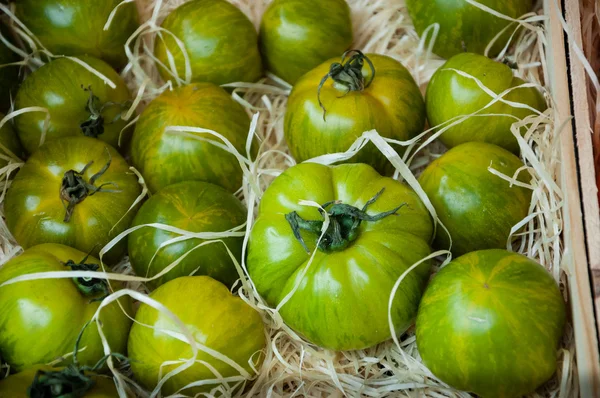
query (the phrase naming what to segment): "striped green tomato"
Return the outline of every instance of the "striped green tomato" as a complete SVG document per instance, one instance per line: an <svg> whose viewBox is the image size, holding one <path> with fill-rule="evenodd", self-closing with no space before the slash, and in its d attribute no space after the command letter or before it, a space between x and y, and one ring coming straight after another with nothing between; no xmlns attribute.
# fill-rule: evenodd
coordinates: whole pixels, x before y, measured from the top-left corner
<svg viewBox="0 0 600 398"><path fill-rule="evenodd" d="M0 287L0 349L3 359L17 372L37 364L45 364L66 357L56 365L63 366L70 364L77 339L85 324L90 321L99 308L101 299L111 291L106 282L98 279L87 280L83 278L61 278L59 279L41 279L17 282ZM85 253L69 247L57 244L43 244L29 249L0 268L0 285L20 276L41 272L76 271L92 271L98 269L99 261ZM132 313L130 299L121 298L104 307L100 313L99 320L102 324L102 330L113 352L124 354L131 321L123 311ZM81 365L93 366L105 355L103 345L95 322L85 329L78 347L86 349L79 351L77 358ZM110 282L113 289L122 287L117 283Z"/></svg>
<svg viewBox="0 0 600 398"><path fill-rule="evenodd" d="M565 304L556 282L541 265L522 255L502 250L494 249L472 252L454 260L437 274L429 284L421 302L416 323L416 336L418 349L424 362L433 374L452 387L474 393L484 398L509 398L530 395L556 371L558 346L565 323Z"/></svg>
<svg viewBox="0 0 600 398"><path fill-rule="evenodd" d="M255 27L245 14L225 0L192 0L176 8L164 21L161 27L171 33L162 32L163 39L157 38L154 53L160 63L159 70L164 80L172 80L176 77L181 81L188 81L188 77L194 82L210 82L218 85L235 82L256 82L262 75L262 64L258 46L258 39ZM188 57L190 68L186 68L186 58L179 44L182 44Z"/></svg>
<svg viewBox="0 0 600 398"><path fill-rule="evenodd" d="M300 77L325 61L341 54L349 48L353 41L352 25L350 9L345 0L276 0L270 4L263 16L260 31L260 48L267 69L290 84L295 84Z"/></svg>
<svg viewBox="0 0 600 398"><path fill-rule="evenodd" d="M220 242L213 243L197 247L207 240L195 239L172 243L161 248L164 243L180 235L151 227L144 227L132 233L128 240L130 261L136 273L141 276L152 277L180 258L183 260L175 268L156 280L149 283L150 287L156 287L177 277L191 275L209 275L230 287L238 278L238 273L228 252L227 247L239 262L241 258L242 244L243 238L219 238ZM244 224L246 220L246 209L237 198L221 187L208 183L196 181L188 181L166 187L150 198L141 208L134 219L133 226L161 223L187 231L196 233L207 232L224 232Z"/></svg>
<svg viewBox="0 0 600 398"><path fill-rule="evenodd" d="M253 369L258 369L264 357L263 352L266 342L264 328L260 314L239 298L232 295L224 285L207 276L193 276L174 279L161 286L149 296L157 301L178 317L195 339L198 345L203 345L214 352L228 358L233 363L228 363L204 350L199 350L195 364L167 380L162 387L162 396L170 396L178 392L187 396L214 396L217 389L223 389L223 384L207 381L218 379L217 373L224 378L238 378L228 383L230 388L253 375ZM182 333L179 326L163 311L160 312L146 304L142 304L137 313L128 341L128 353L135 379L149 390L155 389L161 378L178 367L187 359L192 358L193 354L190 344L167 332ZM187 384L202 382L206 383L195 387L186 388Z"/></svg>
<svg viewBox="0 0 600 398"><path fill-rule="evenodd" d="M526 117L545 110L547 106L541 93L535 87L515 88L526 83L522 79L513 75L513 71L506 65L473 53L464 53L455 56L445 63L433 76L427 88L426 99L427 115L431 127L444 126L462 116L477 112L492 116L475 116L461 122L445 131L439 138L447 147L453 147L460 144L473 141L486 142L500 146L514 153L519 153L520 149L517 140L511 131L511 124ZM477 79L496 94L500 94L507 90L512 89L503 99L514 103L523 104L526 108L499 102L487 107L493 98L481 88L473 78L460 75L461 71Z"/></svg>
<svg viewBox="0 0 600 398"><path fill-rule="evenodd" d="M50 113L47 128L45 122L47 114L39 111L24 113L16 117L15 124L20 139L28 153L34 153L42 143L58 138L70 136L87 136L101 139L114 147L118 147L119 135L127 123L119 117L125 109L130 98L127 86L118 74L107 64L99 59L85 56L80 59L112 81L115 86L114 90L99 77L74 61L66 58L58 58L43 66L27 77L19 89L16 98L15 110L19 110L30 107L45 107Z"/></svg>
<svg viewBox="0 0 600 398"><path fill-rule="evenodd" d="M224 89L209 83L197 83L167 91L150 103L141 115L134 133L131 146L132 162L144 176L150 190L154 192L174 183L191 180L201 180L219 185L233 192L240 188L242 181L242 170L235 156L221 148L207 142L165 131L166 127L179 126L199 127L216 131L230 141L240 154L245 154L245 144L250 125L250 121L242 106L235 102ZM199 134L198 136L221 143L220 138L207 134Z"/></svg>
<svg viewBox="0 0 600 398"><path fill-rule="evenodd" d="M421 175L419 181L434 207L440 220L448 230L452 239L452 253L456 256L477 250L506 247L512 227L528 215L532 192L529 189L515 185L490 172L489 167L510 177L524 165L515 155L497 146L484 143L472 142L455 147L431 163ZM448 249L450 245L447 233L439 228L434 244L435 248ZM527 171L522 171L517 180L524 184L529 182Z"/></svg>
<svg viewBox="0 0 600 398"><path fill-rule="evenodd" d="M289 98L284 123L284 133L292 155L300 162L325 154L346 151L364 132L374 129L384 137L400 140L407 140L422 132L425 122L425 104L419 88L408 70L397 61L388 56L355 52L343 62L344 67L351 70L352 81L346 83L339 59L327 61L303 76L295 85ZM374 145L370 143L349 161L369 164L382 173L390 171L391 166L385 157ZM321 80L329 74L330 76L319 91ZM368 62L372 62L374 73ZM331 73L333 67L338 73Z"/></svg>
<svg viewBox="0 0 600 398"><path fill-rule="evenodd" d="M394 283L408 268L430 254L429 242L433 230L430 215L416 194L411 189L395 180L380 175L370 166L363 164L348 164L332 167L311 163L303 163L288 169L274 181L264 194L260 204L259 215L251 231L247 263L249 274L262 297L272 306L281 306L280 313L286 323L312 343L334 350L364 349L391 338L388 320L388 304ZM394 297L391 307L391 316L397 334L403 333L414 321L422 292L429 277L430 262L423 262L406 276ZM317 249L317 239L321 233L323 217L316 208L299 204L301 200L313 201L324 206L329 214L330 224ZM311 253L315 249L314 259L310 263Z"/></svg>
<svg viewBox="0 0 600 398"><path fill-rule="evenodd" d="M407 7L418 34L422 35L427 28L435 23L440 25L439 32L433 50L437 54L447 59L459 53L468 51L483 54L490 43L497 35L501 34L491 47L489 52L489 56L495 56L503 49L517 25L511 23L507 19L501 18L472 4L466 0L407 0ZM478 3L510 18L518 18L532 9L533 0L478 0ZM429 32L429 38L432 37L433 32Z"/></svg>
<svg viewBox="0 0 600 398"><path fill-rule="evenodd" d="M17 16L32 32L45 48L57 55L90 55L104 60L117 68L121 68L127 63L127 59L124 48L127 40L138 27L138 14L135 2L129 2L121 4L122 0L95 0L91 1L71 0L20 0L15 3ZM111 14L117 6L110 27L105 28Z"/></svg>

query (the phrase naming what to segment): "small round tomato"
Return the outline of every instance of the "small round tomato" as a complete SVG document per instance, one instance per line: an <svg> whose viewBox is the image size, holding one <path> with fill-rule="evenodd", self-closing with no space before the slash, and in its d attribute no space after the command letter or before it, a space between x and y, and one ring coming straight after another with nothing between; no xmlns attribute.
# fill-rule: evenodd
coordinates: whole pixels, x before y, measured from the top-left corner
<svg viewBox="0 0 600 398"><path fill-rule="evenodd" d="M481 9L465 0L407 0L408 10L419 36L431 25L436 23L440 26L433 50L437 54L445 58L449 58L459 53L467 51L482 54L490 42L500 33L505 31L494 43L489 52L489 56L495 56L502 50L509 40L516 26L506 19L498 17L487 11ZM532 9L533 0L477 0L480 4L511 18L518 18Z"/></svg>
<svg viewBox="0 0 600 398"><path fill-rule="evenodd" d="M463 121L444 132L439 139L449 148L460 144L473 141L486 142L500 146L517 154L520 149L517 141L511 131L511 126L514 122L534 114L533 110L514 107L508 104L498 102L486 108L493 98L479 87L476 81L458 74L456 70L464 72L480 80L484 85L497 94L509 89L523 85L525 81L513 75L513 71L506 65L476 54L466 53L454 56L434 74L427 88L426 99L427 114L431 127L448 124L450 120L477 112L491 116L475 116ZM508 101L520 103L541 111L546 109L545 99L536 88L516 88L502 98Z"/></svg>
<svg viewBox="0 0 600 398"><path fill-rule="evenodd" d="M225 386L208 380L218 379L217 373L224 378L232 377L247 378L254 375L253 367L258 369L264 357L262 352L266 343L264 328L260 315L240 298L233 296L224 285L207 276L195 276L177 278L159 287L150 296L175 314L186 326L198 343L215 352L222 354L237 364L237 368L202 350L198 351L195 365L168 379L162 387L163 397L178 393L192 396L203 395ZM131 366L135 379L148 389L154 390L161 378L178 367L194 354L188 342L173 336L168 332L183 333L167 314L160 312L146 304L142 304L138 311L129 337L128 350ZM195 383L205 381L204 385L186 388L191 383ZM241 384L239 382L229 382L229 387Z"/></svg>
<svg viewBox="0 0 600 398"><path fill-rule="evenodd" d="M238 279L238 273L228 252L227 247L240 262L243 237L233 238L218 238L222 241L197 247L207 240L199 239L191 239L173 243L161 248L166 242L180 235L152 227L145 227L132 233L128 239L130 261L138 276L152 277L183 256L186 255L176 267L160 278L147 283L154 288L180 276L195 275L208 275L230 286ZM207 232L224 232L246 223L246 209L236 197L221 187L208 183L196 181L190 181L172 185L160 191L145 202L134 219L133 226L161 223L187 231L196 233Z"/></svg>
<svg viewBox="0 0 600 398"><path fill-rule="evenodd" d="M12 127L11 123L6 123L0 130L0 169L11 163L15 162L19 158L23 157L23 150L17 135ZM0 112L0 121L6 116Z"/></svg>
<svg viewBox="0 0 600 398"><path fill-rule="evenodd" d="M67 380L59 374L64 372L66 368L53 368L46 366L36 366L23 371L8 378L0 382L0 397L15 398L63 397L71 397L68 394L73 392L76 387L78 393L77 397L86 398L114 398L119 396L113 381L110 377L84 372L80 379L70 378ZM30 388L35 390L30 392Z"/></svg>
<svg viewBox="0 0 600 398"><path fill-rule="evenodd" d="M294 87L288 101L284 124L284 133L292 155L300 162L325 154L346 151L364 132L374 129L384 137L400 140L407 140L422 132L425 122L425 105L420 90L408 70L397 61L387 56L372 54L366 56L356 51L344 62L340 63L328 61L304 75ZM369 164L382 173L389 171L391 166L385 157L373 144L369 144L350 160ZM321 86L325 76L331 77Z"/></svg>
<svg viewBox="0 0 600 398"><path fill-rule="evenodd" d="M10 103L11 96L18 81L18 74L19 70L18 66L4 66L4 65L13 63L19 60L17 55L12 51L0 40L0 111L5 111L9 109L11 104ZM5 39L9 39L9 35L1 21L0 24L0 32Z"/></svg>
<svg viewBox="0 0 600 398"><path fill-rule="evenodd" d="M324 62L343 53L351 46L353 38L350 9L345 0L274 0L264 13L261 24L259 43L262 55L267 69L292 85L303 75Z"/></svg>
<svg viewBox="0 0 600 398"><path fill-rule="evenodd" d="M532 192L526 188L514 185L489 171L490 167L510 177L519 169L523 167L523 163L513 154L497 146L484 143L473 142L460 145L452 149L431 163L421 175L419 181L434 207L440 220L448 230L452 239L452 252L455 256L482 249L505 248L510 234L511 228L528 215ZM447 233L439 228L434 244L439 249L448 249L450 245ZM525 183L529 182L527 172L523 171L519 174L518 181Z"/></svg>
<svg viewBox="0 0 600 398"><path fill-rule="evenodd" d="M41 279L18 282L0 287L0 350L5 361L17 372L37 364L44 364L57 360L66 355L65 359L58 366L70 364L77 339L84 326L90 321L97 310L103 297L110 293L110 287L106 280L79 278ZM55 244L44 244L29 249L0 268L0 285L16 277L33 273L63 271L92 271L99 270L99 261L79 251L66 246ZM128 299L122 298L101 309L99 320L102 324L103 331L113 352L124 353L131 321L123 311L131 312L131 304ZM82 365L93 366L105 355L96 324L92 322L83 333L79 344L80 350L76 358ZM111 286L120 288L119 284L112 282Z"/></svg>
<svg viewBox="0 0 600 398"><path fill-rule="evenodd" d="M136 175L129 171L129 166L116 150L101 141L86 137L70 137L49 142L40 148L25 164L17 174L8 191L4 205L6 220L9 229L19 244L25 248L44 243L58 243L65 244L95 256L99 254L100 249L121 232L128 228L135 215L135 209L129 209L141 192ZM112 263L121 259L126 249L126 242L121 242L105 255L106 262Z"/></svg>
<svg viewBox="0 0 600 398"><path fill-rule="evenodd" d="M198 83L180 87L164 93L149 104L139 118L132 140L131 147L132 162L143 175L150 190L155 192L174 183L192 180L201 180L219 185L233 192L241 187L243 173L238 161L234 155L208 142L165 131L166 127L179 126L200 127L218 132L231 142L239 153L245 154L245 145L250 126L250 121L242 106L235 102L224 89L209 83ZM222 143L218 137L208 134L199 134L198 137Z"/></svg>
<svg viewBox="0 0 600 398"><path fill-rule="evenodd" d="M121 78L109 65L98 59L89 57L80 57L80 59L112 81L116 86L115 90L107 85L103 80L74 61L66 58L58 58L45 65L27 77L17 92L15 109L19 110L28 107L44 107L50 112L50 119L46 130L45 121L48 115L43 112L28 112L16 117L15 125L23 146L30 153L35 152L42 143L61 137L83 135L100 139L117 148L120 134L127 122L120 118L122 112L126 110L130 96L127 87Z"/></svg>
<svg viewBox="0 0 600 398"><path fill-rule="evenodd" d="M388 304L393 286L398 278L411 266L430 254L429 242L433 229L430 215L414 191L397 181L380 175L370 166L362 164L348 164L332 167L304 162L287 170L272 183L261 199L259 214L250 236L247 265L249 273L258 291L271 306L277 306L297 286L297 290L279 311L287 324L305 337L310 342L329 349L340 350L364 349L391 338L388 320ZM426 261L407 274L394 297L391 313L396 332L403 333L414 321L422 292L429 277L430 263ZM320 203L329 215L330 224L317 247L316 243L323 226L323 217L316 208L298 204L302 199ZM314 259L303 276L314 249Z"/></svg>
<svg viewBox="0 0 600 398"><path fill-rule="evenodd" d="M128 63L124 48L126 41L138 27L138 14L135 2L130 2L122 4L122 0L96 0L92 1L70 0L20 0L15 3L17 16L32 32L45 48L56 55L90 55L104 60L118 69ZM104 27L116 6L119 6L108 29ZM66 73L67 77L72 78L75 74Z"/></svg>
<svg viewBox="0 0 600 398"><path fill-rule="evenodd" d="M557 284L541 265L522 255L502 250L494 249L472 252L454 260L440 271L429 284L421 302L416 323L416 338L419 352L424 362L433 374L452 387L474 393L481 397L518 397L527 396L549 379L556 370L558 346L562 335L565 322L565 304Z"/></svg>
<svg viewBox="0 0 600 398"><path fill-rule="evenodd" d="M162 23L162 28L171 33L163 32L161 38L157 36L154 54L159 62L159 71L164 80L173 80L176 76L178 82L187 82L189 77L194 82L210 82L218 85L235 82L255 82L263 75L256 29L246 15L233 5L224 0L192 0L175 9ZM182 43L188 56L187 60L175 37Z"/></svg>

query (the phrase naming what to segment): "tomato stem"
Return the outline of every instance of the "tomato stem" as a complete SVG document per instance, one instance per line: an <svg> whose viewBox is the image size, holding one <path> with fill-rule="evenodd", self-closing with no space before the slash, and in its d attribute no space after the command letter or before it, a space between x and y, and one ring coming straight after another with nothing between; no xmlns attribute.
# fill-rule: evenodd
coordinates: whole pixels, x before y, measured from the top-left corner
<svg viewBox="0 0 600 398"><path fill-rule="evenodd" d="M107 102L100 106L100 100L93 92L91 86L87 88L82 86L83 90L90 93L85 109L89 114L88 119L81 123L80 127L84 135L89 137L96 138L104 133L104 126L107 124L111 124L117 121L121 117L121 113L118 113L112 121L107 123L102 114L106 108L113 106L117 106L124 109L131 105L131 101L127 101L123 103Z"/></svg>
<svg viewBox="0 0 600 398"><path fill-rule="evenodd" d="M359 227L363 221L371 222L380 220L391 215L395 215L407 203L404 203L394 209L374 215L373 216L366 213L368 207L377 201L379 197L384 193L385 188L383 188L364 205L362 209L337 201L327 202L318 211L324 216L325 209L330 208L327 212L329 219L329 225L317 247L322 251L326 253L343 250L349 246L359 235ZM286 214L286 219L290 225L295 236L305 250L310 254L310 251L305 242L301 234L301 230L307 231L321 237L324 221L303 219L296 211Z"/></svg>
<svg viewBox="0 0 600 398"><path fill-rule="evenodd" d="M323 119L326 120L326 109L321 100L321 90L325 83L330 78L337 84L345 88L345 95L352 91L361 91L370 86L375 77L375 69L373 64L369 58L359 50L349 50L344 53L340 63L333 63L327 75L323 77L318 87L318 101L320 106L323 110ZM365 61L366 61L370 68L372 73L368 82L366 82L362 71ZM349 57L348 62L344 63L346 59L350 54L354 54Z"/></svg>
<svg viewBox="0 0 600 398"><path fill-rule="evenodd" d="M76 278L73 278L73 281L80 292L81 292L86 296L95 296L102 292L100 297L92 299L91 302L100 301L106 297L109 293L108 284L106 280L102 279L87 277L80 277ZM98 264L91 264L85 263L90 255L86 255L83 260L78 263L72 260L68 260L64 265L70 267L74 271L98 271L100 267Z"/></svg>
<svg viewBox="0 0 600 398"><path fill-rule="evenodd" d="M102 184L98 187L94 185L96 180L102 176L109 169L112 159L107 147L108 160L104 167L97 173L92 176L89 181L85 181L84 175L93 163L91 160L81 171L70 170L65 173L62 180L60 191L60 197L66 211L64 222L69 222L76 205L82 202L86 197L91 196L98 192L115 193L120 191L118 190L104 189L105 186L113 186L118 188L116 184L110 182Z"/></svg>

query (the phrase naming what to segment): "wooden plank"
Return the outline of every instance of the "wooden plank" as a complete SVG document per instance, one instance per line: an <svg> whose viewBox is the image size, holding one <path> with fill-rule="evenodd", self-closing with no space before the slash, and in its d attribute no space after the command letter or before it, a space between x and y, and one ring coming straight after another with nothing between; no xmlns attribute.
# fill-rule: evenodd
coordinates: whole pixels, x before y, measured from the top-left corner
<svg viewBox="0 0 600 398"><path fill-rule="evenodd" d="M600 397L600 362L592 293L586 251L582 209L580 199L574 132L571 124L567 123L560 135L562 172L559 181L565 194L564 231L565 249L563 266L568 274L568 278L576 346L576 350L581 397ZM562 11L555 0L543 0L546 12L549 17L546 26L548 34L547 59L549 70L550 85L560 120L567 121L571 114L570 94L564 32L560 20Z"/></svg>

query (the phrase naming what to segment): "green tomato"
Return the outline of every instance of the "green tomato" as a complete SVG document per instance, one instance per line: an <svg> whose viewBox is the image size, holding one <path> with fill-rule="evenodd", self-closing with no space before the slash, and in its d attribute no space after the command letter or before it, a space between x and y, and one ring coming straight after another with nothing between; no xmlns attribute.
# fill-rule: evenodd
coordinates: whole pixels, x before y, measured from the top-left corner
<svg viewBox="0 0 600 398"><path fill-rule="evenodd" d="M4 380L0 384L0 397L13 398L33 398L27 391L34 382L36 375L38 371L47 372L60 372L63 368L53 368L46 366L36 366L27 369ZM87 373L86 376L90 378L93 384L84 395L77 395L77 397L86 398L116 398L118 394L114 383L110 377ZM50 394L49 391L44 390L45 394ZM49 397L55 397L56 395L46 395ZM58 397L65 397L65 395L61 395Z"/></svg>
<svg viewBox="0 0 600 398"><path fill-rule="evenodd" d="M210 83L198 83L184 86L164 93L149 104L139 118L132 140L132 162L143 175L150 190L155 192L174 183L192 180L201 180L219 185L233 192L239 189L242 183L243 174L238 161L232 154L206 141L202 141L165 131L166 127L179 126L201 127L215 131L227 138L240 154L245 154L245 144L250 126L250 121L243 107L233 100L225 90ZM221 143L220 138L202 133L201 137Z"/></svg>
<svg viewBox="0 0 600 398"><path fill-rule="evenodd" d="M18 82L19 72L19 66L2 66L19 61L19 57L0 40L0 111L5 111L9 109L11 104L10 101L11 97ZM10 40L10 34L0 21L0 32L5 39Z"/></svg>
<svg viewBox="0 0 600 398"><path fill-rule="evenodd" d="M510 177L524 165L515 155L499 147L490 144L473 142L464 144L452 149L431 163L421 175L419 181L434 207L440 220L448 230L452 239L452 253L456 256L477 250L506 247L511 228L528 215L532 192L526 188L517 186L491 173L488 168L492 168ZM448 249L450 245L447 233L439 228L434 244L435 248ZM526 171L522 171L517 179L521 182L529 183Z"/></svg>
<svg viewBox="0 0 600 398"><path fill-rule="evenodd" d="M230 286L238 279L238 273L227 249L227 247L240 263L243 238L225 238L220 242L197 247L206 240L192 239L173 243L161 248L166 242L181 235L150 227L145 227L132 233L128 239L130 261L138 276L152 277L183 256L190 252L174 269L158 279L148 283L153 288L178 277L190 275L208 275ZM209 183L193 181L171 185L151 197L141 208L134 219L133 226L160 223L195 233L206 232L223 232L244 224L246 220L246 210L240 201L225 189Z"/></svg>
<svg viewBox="0 0 600 398"><path fill-rule="evenodd" d="M565 323L565 304L557 284L541 265L522 255L501 250L494 249L473 252L454 260L437 274L430 283L422 299L416 323L416 336L418 349L424 362L434 375L455 388L471 392L485 398L522 397L534 392L538 387L550 378L556 369L558 347Z"/></svg>
<svg viewBox="0 0 600 398"><path fill-rule="evenodd" d="M256 82L263 74L256 29L246 15L233 5L224 0L192 0L175 9L163 22L162 28L171 33L163 32L162 39L157 37L154 53L159 62L159 71L164 80L172 80L177 75L181 81L187 80L186 71L186 59L182 50L175 38L181 41L188 56L192 82L210 82L218 85L236 82Z"/></svg>
<svg viewBox="0 0 600 398"><path fill-rule="evenodd" d="M370 166L363 164L348 164L332 167L304 162L287 170L272 183L261 200L258 218L251 231L247 264L249 273L258 291L272 307L277 306L297 286L297 290L281 308L280 313L286 323L312 343L334 350L364 349L391 338L388 320L388 303L393 286L398 278L411 266L430 254L429 242L433 230L430 215L416 194L411 189L395 180L380 175ZM394 297L391 314L396 333L402 334L414 321L422 292L429 277L430 263L426 261L407 274ZM307 271L303 274L313 251L322 226L322 217L316 208L300 205L299 200L310 200L325 206L329 214L330 224ZM296 236L302 236L303 244Z"/></svg>
<svg viewBox="0 0 600 398"><path fill-rule="evenodd" d="M44 243L57 243L64 244L98 257L100 249L129 226L135 215L135 209L129 210L141 192L136 176L129 170L129 166L116 150L101 141L86 137L70 137L46 143L29 159L18 173L7 192L4 207L7 226L19 244L25 248ZM119 261L125 253L126 243L122 241L106 254L104 260L111 264ZM109 167L103 171L110 161Z"/></svg>
<svg viewBox="0 0 600 398"><path fill-rule="evenodd" d="M87 281L82 278L42 279L18 282L0 287L0 350L5 361L17 372L37 364L46 364L66 356L59 366L68 365L71 361L76 341L84 325L92 319L100 304L100 299L110 291L101 291L108 288L106 282L95 279ZM84 253L66 246L55 244L44 244L29 249L0 268L0 284L23 275L41 272L70 271L74 269L66 265L70 260L77 265L85 264L89 266L82 270L94 270L100 262L96 259L88 256ZM122 298L101 309L99 320L112 351L124 354L131 321L123 311L131 312L131 304L128 299ZM80 349L77 358L81 365L93 366L105 355L96 323L92 323L85 329L79 345ZM112 288L120 288L119 284L112 282Z"/></svg>
<svg viewBox="0 0 600 398"><path fill-rule="evenodd" d="M440 25L439 32L433 48L433 52L447 59L459 53L467 51L480 54L484 54L486 48L491 41L506 28L503 34L494 43L489 52L489 56L495 56L502 50L509 40L516 26L506 19L500 18L469 3L465 0L407 0L407 7L418 34L422 35L426 28L435 23ZM533 0L478 0L479 3L511 18L518 18L532 9ZM433 32L429 32L430 39Z"/></svg>
<svg viewBox="0 0 600 398"><path fill-rule="evenodd" d="M532 110L521 108L498 102L484 109L493 98L479 87L475 81L469 78L459 75L455 70L464 72L478 79L494 93L499 94L509 89L523 85L525 81L513 75L513 71L506 65L476 54L466 53L454 56L434 74L427 88L426 99L427 114L431 128L450 123L451 119L457 120L462 116L478 112L482 114L491 114L495 116L478 116L472 117L450 128L440 136L440 140L449 148L467 142L475 141L495 144L517 154L520 150L518 143L511 131L511 125L515 122L536 113ZM539 111L544 111L547 107L544 98L536 88L516 88L503 97L504 100L524 104Z"/></svg>
<svg viewBox="0 0 600 398"><path fill-rule="evenodd" d="M289 98L284 123L284 133L292 155L300 162L325 154L346 151L362 133L374 129L384 137L400 140L407 140L422 132L425 122L425 105L420 90L408 70L397 61L387 56L372 54L367 55L374 67L375 73L374 77L367 59L360 53L355 53L345 65L352 63L353 76L357 78L348 85L343 80L343 74L334 76L326 81L319 93L320 82L329 72L333 62L338 60L331 60L326 62L304 75L295 85ZM391 171L391 166L385 157L373 144L369 144L350 160L369 164L382 173ZM325 110L320 107L319 97Z"/></svg>
<svg viewBox="0 0 600 398"><path fill-rule="evenodd" d="M17 17L23 22L47 49L56 55L90 55L104 60L117 68L121 68L127 63L127 59L124 48L127 40L138 27L138 14L135 2L120 4L122 0L96 0L92 1L70 0L19 0L15 3ZM119 5L108 30L104 28L112 12ZM66 73L71 79L74 75Z"/></svg>
<svg viewBox="0 0 600 398"><path fill-rule="evenodd" d="M63 137L84 135L101 139L114 147L118 146L119 135L128 122L120 119L121 113L125 110L130 97L127 86L118 74L106 63L98 59L90 57L80 57L80 59L112 81L116 86L115 90L107 85L103 80L74 61L66 58L58 58L43 66L28 77L23 83L17 93L15 107L16 111L28 107L44 107L50 112L50 119L44 136L46 112L28 112L16 117L15 125L22 143L28 153L35 153L45 136L44 142Z"/></svg>
<svg viewBox="0 0 600 398"><path fill-rule="evenodd" d="M251 364L258 370L263 358L262 352L266 344L264 328L260 315L240 298L232 295L224 285L207 276L194 276L177 278L159 287L150 296L175 314L188 328L198 343L229 358L251 375L254 373ZM158 385L159 379L182 364L162 364L168 361L180 361L184 358L189 359L193 354L192 349L188 343L166 333L168 331L182 333L178 326L164 313L156 310L146 304L142 304L138 311L129 337L128 350L135 379L150 391ZM163 397L179 392L191 396L202 393L206 393L220 386L216 382L183 390L189 383L217 379L211 368L217 371L223 378L240 376L239 370L199 349L196 364L166 381L162 388Z"/></svg>
<svg viewBox="0 0 600 398"><path fill-rule="evenodd" d="M300 77L322 63L341 54L349 48L353 41L352 25L350 9L345 0L274 0L265 12L262 19L259 42L266 68L279 77L291 84L295 84Z"/></svg>
<svg viewBox="0 0 600 398"><path fill-rule="evenodd" d="M0 128L0 169L11 163L15 162L15 156L19 158L23 157L23 149L17 136L10 122L9 122ZM0 112L0 121L6 116Z"/></svg>

